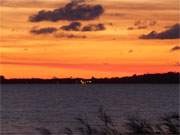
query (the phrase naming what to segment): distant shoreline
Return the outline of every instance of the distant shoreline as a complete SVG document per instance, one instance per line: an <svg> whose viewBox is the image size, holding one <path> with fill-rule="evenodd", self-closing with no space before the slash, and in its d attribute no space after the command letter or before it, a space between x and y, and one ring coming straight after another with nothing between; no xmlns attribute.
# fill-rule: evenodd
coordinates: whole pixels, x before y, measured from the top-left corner
<svg viewBox="0 0 180 135"><path fill-rule="evenodd" d="M0 84L80 84L84 85L91 84L179 84L180 82L180 73L178 72L170 72L166 73L159 73L153 74L135 75L127 77L122 77L104 78L96 78L92 77L91 79L75 78L59 78L45 79L37 78L23 79L15 78L11 79L7 79L3 76L0 76Z"/></svg>

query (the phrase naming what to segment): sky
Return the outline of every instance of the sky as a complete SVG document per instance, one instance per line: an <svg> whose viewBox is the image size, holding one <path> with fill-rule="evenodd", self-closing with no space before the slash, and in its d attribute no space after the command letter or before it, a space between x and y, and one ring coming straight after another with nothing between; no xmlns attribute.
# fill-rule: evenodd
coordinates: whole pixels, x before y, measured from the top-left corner
<svg viewBox="0 0 180 135"><path fill-rule="evenodd" d="M7 78L27 78L78 77L88 78L95 77L116 77L127 76L135 74L156 73L169 72L169 71L180 72L180 63L179 59L180 54L179 33L177 33L180 27L178 17L179 4L177 0L117 0L95 0L77 4L72 7L73 12L70 12L70 8L66 9L65 6L71 1L65 0L0 0L0 36L0 75L3 75ZM84 10L88 8L87 14L81 12L83 6ZM40 13L41 9L44 13Z"/></svg>

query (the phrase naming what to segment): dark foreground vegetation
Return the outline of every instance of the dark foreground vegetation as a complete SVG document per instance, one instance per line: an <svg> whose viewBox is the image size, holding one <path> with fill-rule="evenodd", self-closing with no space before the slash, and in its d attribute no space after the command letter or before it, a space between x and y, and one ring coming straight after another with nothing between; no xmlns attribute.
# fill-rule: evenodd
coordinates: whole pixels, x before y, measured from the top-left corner
<svg viewBox="0 0 180 135"><path fill-rule="evenodd" d="M136 84L141 83L157 84L161 84L172 83L170 84L177 83L175 84L179 83L179 81L180 73L176 72L170 72L166 73L149 74L139 75L134 75L129 77L125 77L119 78L120 77L108 78L96 78L92 77L91 79L75 78L61 78L43 79L38 78L24 79L7 79L3 76L0 76L0 83L3 84L121 84L132 83Z"/></svg>
<svg viewBox="0 0 180 135"><path fill-rule="evenodd" d="M122 128L119 127L115 125L114 121L112 120L111 116L109 116L103 108L100 108L97 117L97 121L98 125L97 126L90 124L90 123L87 118L76 118L76 127L70 128L65 128L64 133L66 135L179 135L180 133L180 117L178 113L174 113L167 115L164 116L160 118L154 124L145 119L134 117L130 117L126 119L126 121L123 126L125 131L121 131ZM37 128L37 130L40 134L41 135L53 135L50 130L43 128Z"/></svg>

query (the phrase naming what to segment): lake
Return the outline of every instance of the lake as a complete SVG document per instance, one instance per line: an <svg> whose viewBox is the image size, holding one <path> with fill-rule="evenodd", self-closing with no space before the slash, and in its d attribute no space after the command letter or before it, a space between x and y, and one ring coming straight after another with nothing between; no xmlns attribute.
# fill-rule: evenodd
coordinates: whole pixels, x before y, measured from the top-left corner
<svg viewBox="0 0 180 135"><path fill-rule="evenodd" d="M152 120L159 118L159 117L172 112L178 112L180 105L179 103L180 91L178 84L98 84L82 86L83 85L73 84L69 85L63 84L15 84L2 84L1 87L1 101L0 105L1 135L38 135L38 132L34 129L37 128L44 127L51 130L55 134L62 135L64 127L71 127L76 126L76 122L74 118L79 117L88 117L90 121L94 124L96 124L95 120L97 116L98 108L102 106L112 117L117 125L121 125L126 118L130 116L140 116Z"/></svg>

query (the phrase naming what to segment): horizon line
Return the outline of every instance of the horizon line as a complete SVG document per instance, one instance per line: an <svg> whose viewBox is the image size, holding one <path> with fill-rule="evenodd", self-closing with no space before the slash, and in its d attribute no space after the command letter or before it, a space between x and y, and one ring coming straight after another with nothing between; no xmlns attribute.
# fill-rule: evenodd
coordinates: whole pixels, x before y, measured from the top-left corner
<svg viewBox="0 0 180 135"><path fill-rule="evenodd" d="M17 78L17 77L15 78L11 78L13 77L9 78L5 78L7 77L4 75L0 75L0 79L2 79L2 78L7 80L16 79L38 79L45 80L60 79L82 79L86 80L94 78L97 79L105 79L120 78L130 77L137 76L149 75L166 74L171 73L180 74L180 72L176 71L167 71L169 72L158 73L160 72L154 73L150 73L136 74L137 73L127 76L123 76L119 77L121 76L107 77L98 77L92 76L88 78L78 77L71 77L73 76L68 77L64 77L62 78L58 77L44 78L38 77L34 77L28 78L30 77Z"/></svg>

